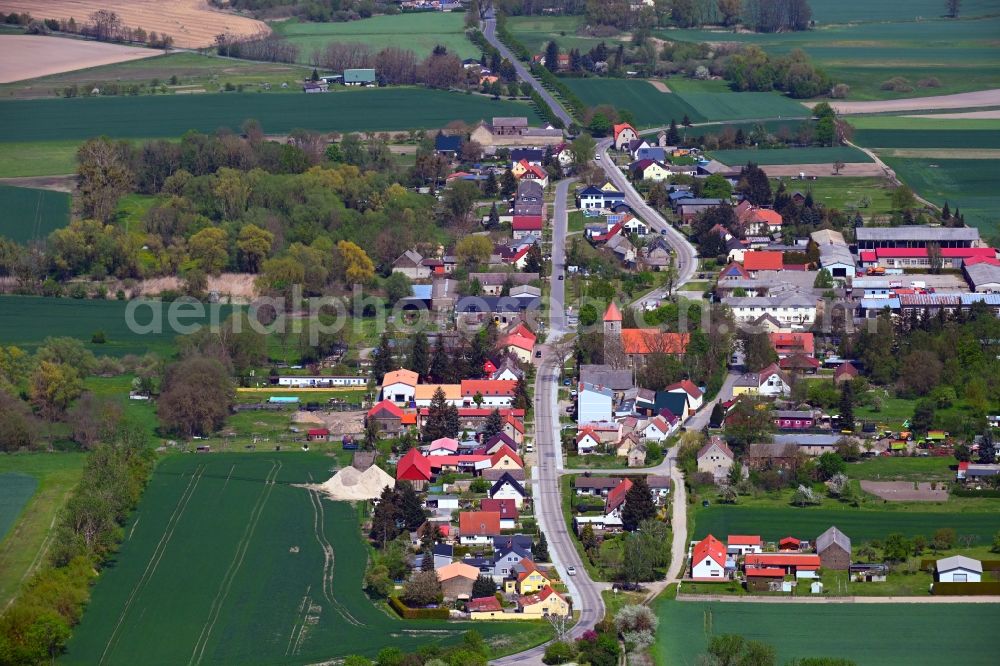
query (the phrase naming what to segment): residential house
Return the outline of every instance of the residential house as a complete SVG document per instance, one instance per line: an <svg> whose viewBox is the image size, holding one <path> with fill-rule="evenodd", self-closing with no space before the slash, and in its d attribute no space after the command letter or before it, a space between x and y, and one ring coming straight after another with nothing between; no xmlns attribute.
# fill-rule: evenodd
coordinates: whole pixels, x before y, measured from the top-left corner
<svg viewBox="0 0 1000 666"><path fill-rule="evenodd" d="M647 478L647 483L650 489L651 496L657 505L663 505L668 497L671 489L671 481L669 476L649 475Z"/></svg>
<svg viewBox="0 0 1000 666"><path fill-rule="evenodd" d="M754 277L758 271L781 271L783 268L783 254L780 252L768 251L755 251L751 252L746 252L743 257L743 266L750 277Z"/></svg>
<svg viewBox="0 0 1000 666"><path fill-rule="evenodd" d="M483 545L492 543L493 538L500 535L500 513L496 511L464 511L459 514L459 527L460 543L464 545Z"/></svg>
<svg viewBox="0 0 1000 666"><path fill-rule="evenodd" d="M687 405L687 415L693 414L702 407L703 401L703 392L694 383L689 380L683 380L666 387L664 390L669 393L678 393L686 395Z"/></svg>
<svg viewBox="0 0 1000 666"><path fill-rule="evenodd" d="M481 511L497 511L500 515L500 529L512 529L516 528L518 519L518 510L513 499L483 499L480 504Z"/></svg>
<svg viewBox="0 0 1000 666"><path fill-rule="evenodd" d="M614 124L613 133L614 148L620 151L625 150L630 142L635 140L639 137L637 131L628 123Z"/></svg>
<svg viewBox="0 0 1000 666"><path fill-rule="evenodd" d="M784 333L777 332L768 334L770 341L780 360L794 354L801 354L810 357L814 356L815 349L814 334L811 332L794 332Z"/></svg>
<svg viewBox="0 0 1000 666"><path fill-rule="evenodd" d="M696 458L699 472L711 474L717 483L727 478L734 463L734 454L723 439L716 435L712 435L708 441L698 452Z"/></svg>
<svg viewBox="0 0 1000 666"><path fill-rule="evenodd" d="M424 259L419 253L412 249L405 252L393 262L392 272L402 273L412 280L419 280L431 278L431 269L423 263Z"/></svg>
<svg viewBox="0 0 1000 666"><path fill-rule="evenodd" d="M623 354L632 366L642 362L645 357L654 353L665 353L675 355L683 354L686 349L690 334L666 332L655 329L622 329L622 313L612 301L604 315L604 331L605 359L611 359Z"/></svg>
<svg viewBox="0 0 1000 666"><path fill-rule="evenodd" d="M806 328L815 323L818 299L813 295L795 290L790 290L786 292L765 297L724 297L722 303L729 306L732 310L737 323L753 322L766 314L779 321L784 328Z"/></svg>
<svg viewBox="0 0 1000 666"><path fill-rule="evenodd" d="M653 270L658 271L665 270L669 268L673 259L673 251L668 241L662 236L658 236L643 247L641 253L641 263Z"/></svg>
<svg viewBox="0 0 1000 666"><path fill-rule="evenodd" d="M982 581L983 566L981 561L962 555L956 555L938 560L935 567L937 582L963 583L978 583Z"/></svg>
<svg viewBox="0 0 1000 666"><path fill-rule="evenodd" d="M690 559L691 565L691 579L697 581L725 580L726 576L726 553L724 544L712 535L708 535L705 539L698 542L693 547Z"/></svg>
<svg viewBox="0 0 1000 666"><path fill-rule="evenodd" d="M330 431L326 428L313 428L307 430L307 441L312 442L325 442L330 441Z"/></svg>
<svg viewBox="0 0 1000 666"><path fill-rule="evenodd" d="M499 600L493 595L488 597L476 598L469 601L466 608L470 615L470 620L491 620L506 619L508 614L504 613L503 608Z"/></svg>
<svg viewBox="0 0 1000 666"><path fill-rule="evenodd" d="M670 425L663 417L657 416L645 423L640 432L641 438L647 441L661 442L668 438L675 430L675 426ZM675 421L675 424L679 422Z"/></svg>
<svg viewBox="0 0 1000 666"><path fill-rule="evenodd" d="M510 161L513 166L523 161L531 165L541 167L545 157L545 150L538 148L514 148L510 150ZM520 194L520 187L517 192Z"/></svg>
<svg viewBox="0 0 1000 666"><path fill-rule="evenodd" d="M392 402L388 400L382 400L374 405L366 414L366 421L373 421L377 424L378 432L393 435L401 433L403 429L403 424L404 412Z"/></svg>
<svg viewBox="0 0 1000 666"><path fill-rule="evenodd" d="M539 183L544 189L548 184L548 174L542 167L527 163L523 159L519 164L523 170L519 173L515 172L514 175L520 181L525 180L529 180Z"/></svg>
<svg viewBox="0 0 1000 666"><path fill-rule="evenodd" d="M830 570L848 570L851 562L852 547L850 538L835 527L830 527L815 540L815 547L821 563L822 568Z"/></svg>
<svg viewBox="0 0 1000 666"><path fill-rule="evenodd" d="M461 135L453 135L449 136L439 132L435 138L435 153L449 157L453 157L461 151L463 141Z"/></svg>
<svg viewBox="0 0 1000 666"><path fill-rule="evenodd" d="M516 575L516 567L520 562L531 559L531 549L518 544L512 543L508 545L496 547L493 557L484 573L491 576L495 582L501 583L509 577Z"/></svg>
<svg viewBox="0 0 1000 666"><path fill-rule="evenodd" d="M522 421L509 415L503 417L503 433L512 439L516 445L522 444L524 439L524 431L525 427Z"/></svg>
<svg viewBox="0 0 1000 666"><path fill-rule="evenodd" d="M684 198L677 201L676 212L680 217L683 224L689 224L701 213L707 209L720 206L723 200L716 198Z"/></svg>
<svg viewBox="0 0 1000 666"><path fill-rule="evenodd" d="M466 406L488 407L510 407L516 392L517 381L489 380L473 380L467 379L461 381L460 388L462 398Z"/></svg>
<svg viewBox="0 0 1000 666"><path fill-rule="evenodd" d="M838 365L834 373L834 381L839 384L844 381L849 381L858 376L859 374L858 370L854 364L848 361Z"/></svg>
<svg viewBox="0 0 1000 666"><path fill-rule="evenodd" d="M500 296L505 289L523 285L527 285L540 279L539 273L525 273L509 271L507 272L472 272L467 276L470 282L474 280L478 281L484 295L491 296Z"/></svg>
<svg viewBox="0 0 1000 666"><path fill-rule="evenodd" d="M835 452L843 436L838 434L789 433L777 434L772 437L774 443L778 445L793 445L797 451L810 456L818 456L828 452Z"/></svg>
<svg viewBox="0 0 1000 666"><path fill-rule="evenodd" d="M637 414L641 414L650 417L658 416L665 419L671 427L679 425L681 421L686 420L688 400L686 393L679 393L663 391L650 391L642 389L637 391L634 403L634 410Z"/></svg>
<svg viewBox="0 0 1000 666"><path fill-rule="evenodd" d="M812 357L800 353L796 353L780 359L779 366L782 371L801 374L816 374L821 365L820 361Z"/></svg>
<svg viewBox="0 0 1000 666"><path fill-rule="evenodd" d="M383 378L381 389L381 397L398 405L407 405L414 400L419 377L417 373L406 369L401 369L386 373Z"/></svg>
<svg viewBox="0 0 1000 666"><path fill-rule="evenodd" d="M612 421L614 392L610 387L580 381L577 402L577 421L581 423L604 422Z"/></svg>
<svg viewBox="0 0 1000 666"><path fill-rule="evenodd" d="M408 481L418 490L422 490L432 477L431 464L428 458L421 455L420 451L414 448L409 450L399 461L396 468L396 481Z"/></svg>
<svg viewBox="0 0 1000 666"><path fill-rule="evenodd" d="M518 597L518 612L528 617L541 619L550 616L566 616L570 614L570 607L568 602L549 586L547 586L536 594Z"/></svg>
<svg viewBox="0 0 1000 666"><path fill-rule="evenodd" d="M523 323L519 323L515 328L499 339L498 346L514 357L522 363L527 363L531 362L537 338Z"/></svg>
<svg viewBox="0 0 1000 666"><path fill-rule="evenodd" d="M748 200L744 200L733 210L740 224L751 234L771 235L776 232L780 232L782 224L782 216L776 211L757 207L752 205Z"/></svg>
<svg viewBox="0 0 1000 666"><path fill-rule="evenodd" d="M425 455L430 456L455 455L458 453L459 442L456 439L444 437L435 440L425 447L421 447L425 450Z"/></svg>
<svg viewBox="0 0 1000 666"><path fill-rule="evenodd" d="M744 395L758 395L766 397L775 397L790 394L790 380L777 364L772 364L758 373L745 373L736 380L733 387L733 397Z"/></svg>
<svg viewBox="0 0 1000 666"><path fill-rule="evenodd" d="M528 595L534 594L551 585L551 581L547 573L541 569L530 559L525 558L514 565L513 577L505 581L505 592L509 594Z"/></svg>
<svg viewBox="0 0 1000 666"><path fill-rule="evenodd" d="M641 442L629 449L626 457L628 467L632 468L644 466L646 463L647 449L645 444Z"/></svg>
<svg viewBox="0 0 1000 666"><path fill-rule="evenodd" d="M459 561L451 563L441 568L436 570L443 596L445 600L469 599L471 597L473 585L479 574L478 568Z"/></svg>
<svg viewBox="0 0 1000 666"><path fill-rule="evenodd" d="M526 497L527 493L523 485L506 471L491 487L488 493L489 499L509 499L513 500L516 507L520 508L523 504Z"/></svg>
<svg viewBox="0 0 1000 666"><path fill-rule="evenodd" d="M592 453L601 443L596 434L591 428L584 426L577 432L576 441L577 453L581 455Z"/></svg>
<svg viewBox="0 0 1000 666"><path fill-rule="evenodd" d="M613 208L618 205L624 203L624 194L618 191L612 185L609 190L604 187L600 188L592 186L589 186L578 191L577 196L578 207L585 210L590 209L594 209Z"/></svg>
<svg viewBox="0 0 1000 666"><path fill-rule="evenodd" d="M635 160L646 160L644 159L654 160L662 163L666 161L667 157L666 151L664 147L656 146L649 146L645 141L641 141L639 145L632 150L631 152Z"/></svg>
<svg viewBox="0 0 1000 666"><path fill-rule="evenodd" d="M659 161L651 159L642 159L631 163L629 166L630 173L633 179L655 182L664 182L670 180L671 176L671 172L668 166Z"/></svg>
<svg viewBox="0 0 1000 666"><path fill-rule="evenodd" d="M521 239L531 234L536 235L541 233L544 223L542 216L530 216L514 215L512 223L512 234L514 239Z"/></svg>
<svg viewBox="0 0 1000 666"><path fill-rule="evenodd" d="M636 432L628 432L614 446L615 455L618 457L627 457L630 452L641 444L641 438Z"/></svg>
<svg viewBox="0 0 1000 666"><path fill-rule="evenodd" d="M432 494L426 496L425 504L427 509L438 512L449 512L460 508L460 498L456 495L442 495Z"/></svg>
<svg viewBox="0 0 1000 666"><path fill-rule="evenodd" d="M816 572L821 566L821 560L819 556L814 554L784 553L752 553L745 556L744 561L744 567L747 572L753 569L769 569L774 568L783 570L786 575L794 575L800 572Z"/></svg>
<svg viewBox="0 0 1000 666"><path fill-rule="evenodd" d="M763 552L763 543L760 535L729 535L727 538L727 553L740 557L753 553L759 553Z"/></svg>
<svg viewBox="0 0 1000 666"><path fill-rule="evenodd" d="M490 468L506 470L523 469L524 466L522 458L516 453L510 445L505 443L500 446L498 450L490 454Z"/></svg>
<svg viewBox="0 0 1000 666"><path fill-rule="evenodd" d="M462 387L458 384L419 384L414 387L413 400L416 407L421 408L425 408L430 406L433 400L434 395L439 388L444 393L445 401L449 404L457 407L463 405Z"/></svg>

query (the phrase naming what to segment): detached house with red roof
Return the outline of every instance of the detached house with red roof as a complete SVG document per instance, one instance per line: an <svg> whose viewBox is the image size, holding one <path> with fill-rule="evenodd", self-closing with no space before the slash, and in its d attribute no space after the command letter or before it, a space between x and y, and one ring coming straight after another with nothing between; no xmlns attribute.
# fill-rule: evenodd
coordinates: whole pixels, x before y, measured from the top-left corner
<svg viewBox="0 0 1000 666"><path fill-rule="evenodd" d="M589 524L596 530L609 532L620 531L622 527L621 513L625 503L626 495L633 485L631 480L625 478L618 481L616 485L607 492L603 515L597 516L575 516L574 525L578 533L585 525Z"/></svg>
<svg viewBox="0 0 1000 666"><path fill-rule="evenodd" d="M501 517L499 511L464 511L459 514L459 535L460 543L464 545L483 545L492 544L493 538L501 535L500 521Z"/></svg>
<svg viewBox="0 0 1000 666"><path fill-rule="evenodd" d="M706 581L723 580L727 577L726 570L726 549L722 542L709 534L706 538L696 543L692 549L690 557L691 569L691 579L697 581Z"/></svg>
<svg viewBox="0 0 1000 666"><path fill-rule="evenodd" d="M544 188L548 186L548 175L546 171L539 166L529 163L525 160L521 160L512 171L517 180L531 180L537 182Z"/></svg>
<svg viewBox="0 0 1000 666"><path fill-rule="evenodd" d="M621 123L613 125L613 130L614 148L619 151L627 149L630 143L638 138L638 133L629 123Z"/></svg>
<svg viewBox="0 0 1000 666"><path fill-rule="evenodd" d="M743 262L743 266L746 272L753 278L758 271L779 271L783 270L783 253L776 251L751 251L744 254Z"/></svg>
<svg viewBox="0 0 1000 666"><path fill-rule="evenodd" d="M512 222L512 234L514 239L521 239L531 234L536 236L540 236L544 225L544 221L542 215L514 215Z"/></svg>
<svg viewBox="0 0 1000 666"><path fill-rule="evenodd" d="M461 380L461 393L464 404L470 406L475 405L481 407L510 407L515 396L517 381L507 380ZM476 402L477 396L481 399L479 403Z"/></svg>
<svg viewBox="0 0 1000 666"><path fill-rule="evenodd" d="M692 414L702 407L703 401L703 393L699 387L689 380L683 380L666 387L665 391L671 393L680 393L685 394L687 401L688 415Z"/></svg>
<svg viewBox="0 0 1000 666"><path fill-rule="evenodd" d="M503 349L523 363L527 363L531 361L537 337L523 323L519 323L515 328L499 339L498 346Z"/></svg>
<svg viewBox="0 0 1000 666"><path fill-rule="evenodd" d="M587 427L582 427L578 432L576 438L576 443L578 454L585 454L592 453L598 446L600 442L597 436L591 428Z"/></svg>
<svg viewBox="0 0 1000 666"><path fill-rule="evenodd" d="M431 462L425 457L421 453L418 449L412 448L401 458L397 464L396 471L396 481L408 481L413 485L415 489L422 490L432 477Z"/></svg>
<svg viewBox="0 0 1000 666"><path fill-rule="evenodd" d="M777 354L779 359L783 359L796 354L804 355L810 358L814 356L815 348L814 334L811 332L793 332L787 333L775 332L769 334L769 339Z"/></svg>

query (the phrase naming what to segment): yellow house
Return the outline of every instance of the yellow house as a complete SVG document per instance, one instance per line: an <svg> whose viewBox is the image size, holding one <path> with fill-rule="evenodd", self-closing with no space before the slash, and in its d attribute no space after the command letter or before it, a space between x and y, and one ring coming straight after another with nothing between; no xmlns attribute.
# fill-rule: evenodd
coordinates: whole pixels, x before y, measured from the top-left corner
<svg viewBox="0 0 1000 666"><path fill-rule="evenodd" d="M641 174L643 179L646 180L656 182L661 182L669 180L671 176L670 171L666 169L664 165L658 162L654 161L645 167Z"/></svg>
<svg viewBox="0 0 1000 666"><path fill-rule="evenodd" d="M513 176L518 180L527 170L527 166L522 160L513 164L510 170Z"/></svg>
<svg viewBox="0 0 1000 666"><path fill-rule="evenodd" d="M518 565L525 568L519 573L515 582L515 591L521 595L531 595L539 592L547 587L551 587L551 581L543 570L539 569L529 560L524 560Z"/></svg>
<svg viewBox="0 0 1000 666"><path fill-rule="evenodd" d="M518 602L519 611L522 616L542 619L547 616L566 616L570 614L569 603L548 585L536 594L519 597Z"/></svg>
<svg viewBox="0 0 1000 666"><path fill-rule="evenodd" d="M618 192L618 188L609 181L607 181L601 186L600 190L607 192Z"/></svg>

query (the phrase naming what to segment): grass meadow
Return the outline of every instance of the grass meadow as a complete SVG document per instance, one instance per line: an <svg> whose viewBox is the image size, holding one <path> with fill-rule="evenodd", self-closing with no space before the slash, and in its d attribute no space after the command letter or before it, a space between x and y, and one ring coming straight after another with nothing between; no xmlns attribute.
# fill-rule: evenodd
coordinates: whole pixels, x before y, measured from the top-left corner
<svg viewBox="0 0 1000 666"><path fill-rule="evenodd" d="M787 190L791 192L799 191L803 193L811 192L815 202L820 203L827 207L842 210L858 210L865 217L890 212L892 208L891 201L892 192L885 179L872 177L859 177L838 176L834 177L821 177L811 181L801 181L790 179L784 179ZM863 197L868 197L871 202L866 208L861 206ZM776 190L778 181L772 181L772 188Z"/></svg>
<svg viewBox="0 0 1000 666"><path fill-rule="evenodd" d="M700 114L679 95L660 92L647 81L634 79L564 78L563 82L580 97L583 102L591 106L606 104L630 111L639 126L648 127L669 125L671 120L676 120L679 125L686 114L692 122L707 120Z"/></svg>
<svg viewBox="0 0 1000 666"><path fill-rule="evenodd" d="M27 454L0 454L0 608L4 608L20 587L28 572L41 563L50 538L55 517L80 479L86 456L81 453L31 453Z"/></svg>
<svg viewBox="0 0 1000 666"><path fill-rule="evenodd" d="M696 664L698 655L704 653L711 635L734 633L772 645L777 649L778 663L786 663L793 658L834 657L853 660L858 666L933 666L945 662L970 666L984 666L995 663L992 632L979 630L1000 621L1000 606L992 604L812 604L735 602L723 603L680 601L664 599L654 605L661 622L653 652L659 666L686 666Z"/></svg>
<svg viewBox="0 0 1000 666"><path fill-rule="evenodd" d="M0 141L53 141L82 140L101 134L119 138L176 137L190 130L212 132L221 127L237 128L248 118L258 119L267 133L280 134L302 127L320 131L347 132L439 128L455 120L474 122L496 116L527 116L532 124L541 123L533 107L527 103L493 100L487 97L418 88L394 87L373 89L350 90L318 95L288 95L264 93L119 97L72 99L37 99L0 102Z"/></svg>
<svg viewBox="0 0 1000 666"><path fill-rule="evenodd" d="M311 63L313 50L323 50L331 42L360 43L368 45L374 53L386 47L393 47L412 50L419 60L431 54L435 46L442 45L460 58L479 57L480 51L465 35L464 14L459 12L422 12L404 14L376 16L356 21L319 23L290 20L271 24L275 31L300 48L300 62Z"/></svg>
<svg viewBox="0 0 1000 666"><path fill-rule="evenodd" d="M0 142L0 178L44 176L74 174L77 167L76 155L81 142L77 140L63 141L9 142Z"/></svg>
<svg viewBox="0 0 1000 666"><path fill-rule="evenodd" d="M549 41L555 40L563 53L575 48L583 53L589 51L603 41L609 49L616 48L621 38L612 37L603 39L577 35L577 31L584 25L584 17L578 16L512 16L507 18L507 25L512 34L533 53L539 54L543 53Z"/></svg>
<svg viewBox="0 0 1000 666"><path fill-rule="evenodd" d="M331 459L313 454L194 454L174 456L161 461L141 503L125 530L126 538L115 560L98 581L84 616L68 646L65 664L191 663L297 664L331 660L357 653L372 657L383 647L394 646L410 651L425 643L455 643L472 624L435 621L401 621L372 604L361 589L368 549L359 536L357 509L348 503L324 500L296 484L324 481L332 474ZM515 640L501 635L513 627L497 623L475 623L475 628L493 645ZM519 642L537 635L538 643L549 636L549 625L517 624Z"/></svg>
<svg viewBox="0 0 1000 666"><path fill-rule="evenodd" d="M752 162L762 165L819 164L832 163L839 160L848 163L868 163L873 161L864 152L849 146L837 146L835 147L819 147L776 149L748 149L720 150L711 152L710 156L727 165L736 166Z"/></svg>
<svg viewBox="0 0 1000 666"><path fill-rule="evenodd" d="M0 235L20 243L24 243L45 238L53 231L69 224L71 198L69 194L55 191L0 185L0 208L4 213L0 220Z"/></svg>

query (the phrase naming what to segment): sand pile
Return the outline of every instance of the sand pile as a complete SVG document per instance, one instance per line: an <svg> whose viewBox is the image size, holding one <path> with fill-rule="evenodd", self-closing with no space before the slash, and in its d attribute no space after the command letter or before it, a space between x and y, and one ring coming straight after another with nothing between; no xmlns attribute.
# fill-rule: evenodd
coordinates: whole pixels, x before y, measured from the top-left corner
<svg viewBox="0 0 1000 666"><path fill-rule="evenodd" d="M311 487L326 494L331 500L363 500L378 499L385 487L394 487L395 482L393 478L379 467L374 465L363 472L359 472L355 467L347 467L338 471L335 475L321 485Z"/></svg>

